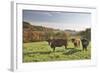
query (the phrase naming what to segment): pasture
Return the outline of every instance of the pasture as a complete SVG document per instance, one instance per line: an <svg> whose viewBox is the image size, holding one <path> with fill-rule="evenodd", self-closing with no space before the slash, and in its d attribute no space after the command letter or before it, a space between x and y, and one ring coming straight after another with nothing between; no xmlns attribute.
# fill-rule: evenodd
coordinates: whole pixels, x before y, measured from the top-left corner
<svg viewBox="0 0 100 73"><path fill-rule="evenodd" d="M82 50L82 46L78 48L74 48L74 45L70 42L68 42L68 46L66 50L64 46L60 47L56 47L56 49L54 53L53 50L48 44L48 42L44 41L40 42L35 42L27 43L23 43L23 62L39 62L54 61L61 61L74 60L78 60L91 59L91 43L89 43L88 50L89 51L84 51Z"/></svg>

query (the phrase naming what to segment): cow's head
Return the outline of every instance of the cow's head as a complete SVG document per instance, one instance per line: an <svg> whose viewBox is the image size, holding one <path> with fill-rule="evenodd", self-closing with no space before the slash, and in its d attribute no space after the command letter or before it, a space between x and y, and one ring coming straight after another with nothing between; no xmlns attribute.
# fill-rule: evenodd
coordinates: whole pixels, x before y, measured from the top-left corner
<svg viewBox="0 0 100 73"><path fill-rule="evenodd" d="M75 40L75 38L72 38L71 41L74 42Z"/></svg>
<svg viewBox="0 0 100 73"><path fill-rule="evenodd" d="M47 41L48 42L49 46L52 40L50 39L49 39L45 41Z"/></svg>

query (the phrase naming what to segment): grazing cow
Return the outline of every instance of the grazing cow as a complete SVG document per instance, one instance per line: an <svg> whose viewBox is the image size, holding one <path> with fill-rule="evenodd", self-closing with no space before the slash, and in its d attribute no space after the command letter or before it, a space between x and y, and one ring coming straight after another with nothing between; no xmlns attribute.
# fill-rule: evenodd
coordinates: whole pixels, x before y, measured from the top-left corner
<svg viewBox="0 0 100 73"><path fill-rule="evenodd" d="M55 50L55 48L58 47L65 46L65 50L67 47L67 40L63 39L53 39L49 41L51 49L52 47L54 52Z"/></svg>
<svg viewBox="0 0 100 73"><path fill-rule="evenodd" d="M86 38L82 38L84 39L81 39L83 50L86 50L87 52L87 48L89 44L89 42Z"/></svg>
<svg viewBox="0 0 100 73"><path fill-rule="evenodd" d="M71 43L73 43L75 48L78 47L80 47L80 39L76 39L74 38L70 40L73 42Z"/></svg>

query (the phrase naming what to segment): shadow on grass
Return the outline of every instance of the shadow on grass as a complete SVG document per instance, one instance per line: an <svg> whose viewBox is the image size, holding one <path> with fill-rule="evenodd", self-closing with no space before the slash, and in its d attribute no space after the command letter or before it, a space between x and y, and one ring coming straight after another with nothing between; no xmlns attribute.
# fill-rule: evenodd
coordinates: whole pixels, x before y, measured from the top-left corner
<svg viewBox="0 0 100 73"><path fill-rule="evenodd" d="M48 51L44 52L29 52L23 53L24 55L31 54L50 54L51 52L52 51Z"/></svg>
<svg viewBox="0 0 100 73"><path fill-rule="evenodd" d="M81 50L73 48L67 48L67 51L62 54L66 55L70 55L73 54L77 52L80 52Z"/></svg>
<svg viewBox="0 0 100 73"><path fill-rule="evenodd" d="M32 51L23 53L24 55L35 54L48 54L52 53L61 52L66 55L70 55L76 53L76 52L80 52L81 50L73 48L68 48L64 51L65 50L58 50L54 52L52 51L38 51L34 52Z"/></svg>

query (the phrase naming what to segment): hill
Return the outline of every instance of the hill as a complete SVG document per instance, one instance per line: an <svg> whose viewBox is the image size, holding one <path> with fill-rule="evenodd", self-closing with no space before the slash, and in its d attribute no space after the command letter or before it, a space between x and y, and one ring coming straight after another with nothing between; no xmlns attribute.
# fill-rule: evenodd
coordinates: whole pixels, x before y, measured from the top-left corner
<svg viewBox="0 0 100 73"><path fill-rule="evenodd" d="M31 24L27 22L23 22L23 42L31 42L44 41L50 39L55 39L59 38L64 39L69 39L69 37L77 37L75 36L81 37L79 36L86 38L88 38L89 39L91 34L89 33L91 33L91 29L90 28L85 30L86 31L77 31L68 29L64 30L56 29L42 26L36 26L36 24L34 25L35 24Z"/></svg>
<svg viewBox="0 0 100 73"><path fill-rule="evenodd" d="M55 29L46 27L41 26L37 26L33 24L31 26L31 24L27 22L23 22L23 29L26 30L31 29L33 31L55 31L53 30L57 31L59 29Z"/></svg>

